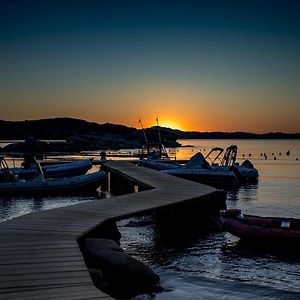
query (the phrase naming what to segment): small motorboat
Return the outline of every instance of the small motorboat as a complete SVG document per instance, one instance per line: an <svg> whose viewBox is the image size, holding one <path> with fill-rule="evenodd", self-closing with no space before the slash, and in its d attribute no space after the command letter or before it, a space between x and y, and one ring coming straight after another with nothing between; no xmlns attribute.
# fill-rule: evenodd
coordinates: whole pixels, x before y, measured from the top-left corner
<svg viewBox="0 0 300 300"><path fill-rule="evenodd" d="M243 161L240 165L237 161L236 163L237 153L237 147L236 145L232 145L227 148L226 149L224 154L221 160L220 161L219 167L229 170L230 169L234 170L235 173L239 180L243 183L243 182L252 181L257 181L259 175L257 169L255 169L253 164L248 160ZM213 148L210 152L206 157L207 160L213 152L215 151L219 151L220 155L224 150L221 148ZM213 166L215 163L215 159L219 157L220 156L217 156L212 163Z"/></svg>
<svg viewBox="0 0 300 300"><path fill-rule="evenodd" d="M59 163L47 165L42 165L43 174L45 178L49 178L64 177L81 175L86 174L88 170L92 168L92 164L91 160L83 160L79 161L64 163ZM18 167L10 168L11 172L16 175L21 179L33 179L37 172L37 166L35 160L34 163L27 164L22 167ZM0 177L3 176L4 172L2 168L0 171ZM2 160L5 158L1 157L0 159Z"/></svg>
<svg viewBox="0 0 300 300"><path fill-rule="evenodd" d="M139 166L141 166L157 170L163 170L171 168L176 168L180 166L173 161L172 161L169 156L166 149L162 143L160 142L156 142L158 143L147 143L147 144L143 146L141 153L140 160L138 163Z"/></svg>
<svg viewBox="0 0 300 300"><path fill-rule="evenodd" d="M0 185L0 195L4 195L11 194L9 195L40 194L69 194L80 193L90 191L95 191L101 184L106 176L106 173L102 171L98 171L90 174L69 177L59 178L45 178L43 171L40 165L36 162L38 167L36 176L32 179L21 179L16 175L13 174L6 164L5 160L0 160L0 165L2 172L3 176L1 176Z"/></svg>
<svg viewBox="0 0 300 300"><path fill-rule="evenodd" d="M42 168L45 178L51 178L64 177L82 175L86 174L88 170L92 168L92 162L89 160L82 160L84 161L80 161L65 163L57 164L42 166ZM12 170L12 172L17 175L21 178L27 178L31 176L36 172L36 168L25 169L23 168L16 168Z"/></svg>
<svg viewBox="0 0 300 300"><path fill-rule="evenodd" d="M241 210L237 209L231 209L227 210L222 210L220 213L220 220L224 228L230 233L244 240L255 242L278 242L282 243L286 242L293 243L300 243L300 219L291 218L271 217L263 217L251 215L246 215L242 214Z"/></svg>
<svg viewBox="0 0 300 300"><path fill-rule="evenodd" d="M219 147L214 148L204 157L201 152L196 153L186 164L182 166L177 164L176 167L171 168L167 168L161 172L195 181L211 185L217 187L238 187L243 182L257 180L258 176L258 172L249 160L244 161L241 165L236 163L237 149L237 145L232 145L226 149L224 155L222 156L224 149Z"/></svg>
<svg viewBox="0 0 300 300"><path fill-rule="evenodd" d="M194 155L184 166L180 166L176 168L163 170L162 172L168 174L194 181L210 185L218 188L223 187L238 187L240 184L238 179L233 169L226 168L222 168L217 165L210 165L206 160L203 155L199 152Z"/></svg>
<svg viewBox="0 0 300 300"><path fill-rule="evenodd" d="M238 179L235 174L233 170L211 169L204 169L206 168L196 166L192 168L187 168L183 167L181 168L162 170L163 173L172 175L176 176L197 182L210 185L219 188L231 186L229 187L237 187L240 185Z"/></svg>
<svg viewBox="0 0 300 300"><path fill-rule="evenodd" d="M157 170L162 171L160 170L171 169L181 166L175 162L176 156L176 152L174 158L175 160L171 160L171 158L166 149L162 141L160 133L160 128L158 122L158 118L156 118L158 133L158 141L149 142L146 133L140 119L139 122L141 124L143 133L144 134L145 144L142 148L139 161L137 165Z"/></svg>

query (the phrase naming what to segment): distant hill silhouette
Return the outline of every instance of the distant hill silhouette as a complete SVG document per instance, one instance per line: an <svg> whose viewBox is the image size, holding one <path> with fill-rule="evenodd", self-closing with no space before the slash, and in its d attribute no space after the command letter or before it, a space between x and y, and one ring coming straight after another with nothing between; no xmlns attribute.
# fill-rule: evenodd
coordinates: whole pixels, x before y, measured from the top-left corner
<svg viewBox="0 0 300 300"><path fill-rule="evenodd" d="M65 151L73 151L103 149L139 148L145 143L142 130L122 125L109 123L101 124L73 118L52 118L50 119L18 121L8 121L0 120L0 139L4 140L19 139L25 139L31 136L38 140L42 139L47 140L65 140L68 142L63 146L57 144L58 150L64 148ZM162 127L154 126L145 130L149 142L157 141L158 137L158 129L160 130L162 141L168 147L172 147L179 146L177 139L300 139L300 133L289 134L280 132L272 133L259 134L243 132L192 132L176 130Z"/></svg>
<svg viewBox="0 0 300 300"><path fill-rule="evenodd" d="M300 133L292 133L273 132L260 134L245 132L203 132L187 131L183 131L175 129L160 127L160 131L168 135L175 136L179 139L300 139ZM157 131L157 126L156 125L147 130Z"/></svg>

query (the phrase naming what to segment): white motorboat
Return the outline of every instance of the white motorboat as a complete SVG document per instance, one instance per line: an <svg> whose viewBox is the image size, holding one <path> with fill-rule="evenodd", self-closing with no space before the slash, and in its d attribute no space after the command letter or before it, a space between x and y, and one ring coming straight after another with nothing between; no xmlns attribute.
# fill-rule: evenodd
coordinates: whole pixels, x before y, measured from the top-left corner
<svg viewBox="0 0 300 300"><path fill-rule="evenodd" d="M92 168L92 164L91 160L82 160L80 161L71 162L65 163L60 163L48 165L43 165L42 167L43 173L45 178L49 178L64 177L81 175L86 174L88 170ZM33 178L37 171L37 167L35 163L25 167L20 168L16 167L11 169L12 173L20 178L27 179Z"/></svg>
<svg viewBox="0 0 300 300"><path fill-rule="evenodd" d="M218 187L226 186L230 183L230 186L237 186L242 182L257 180L258 176L258 172L249 160L247 160L240 165L236 163L237 149L237 145L233 145L227 148L223 157L220 155L224 152L224 148L214 148L204 157L201 152L196 153L184 166L177 165L177 167L173 169L166 168L162 172L191 180L208 184Z"/></svg>
<svg viewBox="0 0 300 300"><path fill-rule="evenodd" d="M106 177L106 172L100 171L84 175L60 178L45 178L41 167L38 163L38 172L37 176L33 179L21 179L16 175L14 175L8 167L4 159L2 157L0 160L3 176L1 177L0 186L0 195L13 194L21 195L28 194L51 194L80 193L88 191L94 191L102 184L105 177Z"/></svg>
<svg viewBox="0 0 300 300"><path fill-rule="evenodd" d="M188 163L194 160L191 160L185 165L175 169L169 169L161 171L161 172L172 175L198 182L214 186L215 187L223 187L229 185L233 187L239 186L239 181L234 171L230 170L223 169L217 166L210 166L205 159L201 153L197 153L197 164L193 166L193 163ZM201 164L198 163L202 160Z"/></svg>
<svg viewBox="0 0 300 300"><path fill-rule="evenodd" d="M255 181L257 180L259 175L257 169L255 169L253 165L249 160L245 160L242 164L240 164L236 162L237 152L237 147L236 145L232 145L225 149L225 151L224 155L221 160L220 158L220 163L216 163L216 159L219 159L219 155L224 151L222 148L213 148L210 152L206 157L206 160L210 158L212 153L216 151L220 153L220 154L215 157L211 163L211 165L216 165L221 168L225 170L233 170L238 178L241 182L250 181Z"/></svg>

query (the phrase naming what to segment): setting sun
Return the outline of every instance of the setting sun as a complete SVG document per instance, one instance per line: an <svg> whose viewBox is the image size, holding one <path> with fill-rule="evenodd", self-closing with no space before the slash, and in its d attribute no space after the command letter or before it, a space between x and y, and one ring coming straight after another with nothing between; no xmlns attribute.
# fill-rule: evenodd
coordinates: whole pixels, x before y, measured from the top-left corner
<svg viewBox="0 0 300 300"><path fill-rule="evenodd" d="M177 129L182 130L182 126L180 126L177 122L170 120L159 120L159 124L162 128L163 127L174 129Z"/></svg>

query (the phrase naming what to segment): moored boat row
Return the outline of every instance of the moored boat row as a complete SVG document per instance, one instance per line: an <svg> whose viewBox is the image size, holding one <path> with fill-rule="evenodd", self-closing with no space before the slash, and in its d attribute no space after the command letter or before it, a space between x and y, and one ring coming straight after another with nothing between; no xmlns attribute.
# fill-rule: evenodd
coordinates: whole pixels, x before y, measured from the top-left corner
<svg viewBox="0 0 300 300"><path fill-rule="evenodd" d="M237 151L237 146L233 145L227 148L223 156L224 148L214 148L204 157L201 152L196 153L185 165L181 165L175 162L170 160L162 144L159 144L146 147L145 148L145 154L140 161L139 165L162 171L164 173L203 183L218 187L223 186L228 184L232 187L238 186L242 183L250 181L256 181L258 178L258 172L250 161L246 159L242 164L236 163Z"/></svg>
<svg viewBox="0 0 300 300"><path fill-rule="evenodd" d="M155 156L148 151L141 160L139 164L143 166L158 170L164 173L207 184L217 187L232 187L239 186L246 182L257 182L259 174L257 170L247 158L242 164L236 163L237 151L237 146L233 145L225 149L221 148L214 148L204 157L201 152L196 153L186 164L182 165L175 162L171 162L167 155L161 156L163 147L158 147L153 152ZM300 219L280 217L266 217L244 214L238 209L228 209L220 212L220 220L224 229L230 233L238 237L243 241L249 241L253 244L266 244L270 243L279 245L283 245L286 243L300 246Z"/></svg>
<svg viewBox="0 0 300 300"><path fill-rule="evenodd" d="M9 168L4 158L0 156L0 194L3 195L48 194L62 194L67 193L69 194L80 193L88 191L95 191L101 184L106 177L106 173L100 170L93 173L85 174L92 166L90 161L76 162L66 164L54 165L42 168L40 164L34 159L36 165L27 169L19 168Z"/></svg>

